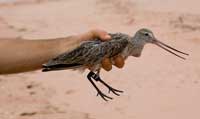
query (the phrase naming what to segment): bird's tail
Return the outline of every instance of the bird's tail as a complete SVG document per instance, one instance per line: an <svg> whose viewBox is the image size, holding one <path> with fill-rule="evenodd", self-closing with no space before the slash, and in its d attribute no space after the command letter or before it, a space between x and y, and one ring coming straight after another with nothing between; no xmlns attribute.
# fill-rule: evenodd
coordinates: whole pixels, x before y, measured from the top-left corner
<svg viewBox="0 0 200 119"><path fill-rule="evenodd" d="M76 69L81 67L83 65L81 64L62 64L52 65L48 65L44 64L43 67L43 68L42 72L55 71L61 70L72 69Z"/></svg>

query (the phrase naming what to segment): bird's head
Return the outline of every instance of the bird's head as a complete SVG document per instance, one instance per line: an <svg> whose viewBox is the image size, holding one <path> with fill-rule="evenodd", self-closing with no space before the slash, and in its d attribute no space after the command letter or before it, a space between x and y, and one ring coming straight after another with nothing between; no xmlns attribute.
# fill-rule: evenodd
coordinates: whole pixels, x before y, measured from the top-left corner
<svg viewBox="0 0 200 119"><path fill-rule="evenodd" d="M153 32L150 30L144 28L139 30L138 30L135 35L134 37L135 41L136 39L139 44L143 44L143 45L147 43L153 43L156 38L154 36Z"/></svg>
<svg viewBox="0 0 200 119"><path fill-rule="evenodd" d="M133 38L133 43L136 43L138 45L144 46L145 44L150 43L154 44L167 51L176 56L180 58L185 59L185 58L175 53L175 52L180 53L186 55L190 55L186 53L185 53L174 48L156 39L152 31L148 29L144 28L139 30L138 30Z"/></svg>

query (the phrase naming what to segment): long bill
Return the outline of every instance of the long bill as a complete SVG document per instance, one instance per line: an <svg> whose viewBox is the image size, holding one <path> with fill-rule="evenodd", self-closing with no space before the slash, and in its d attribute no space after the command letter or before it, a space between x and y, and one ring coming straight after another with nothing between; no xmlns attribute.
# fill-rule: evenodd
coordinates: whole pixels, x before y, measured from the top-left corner
<svg viewBox="0 0 200 119"><path fill-rule="evenodd" d="M182 56L181 56L178 54L176 53L184 54L182 55L187 55L187 56L190 54L185 53L174 48L162 42L155 39L153 43L161 48L174 55L180 58L185 60L186 58Z"/></svg>

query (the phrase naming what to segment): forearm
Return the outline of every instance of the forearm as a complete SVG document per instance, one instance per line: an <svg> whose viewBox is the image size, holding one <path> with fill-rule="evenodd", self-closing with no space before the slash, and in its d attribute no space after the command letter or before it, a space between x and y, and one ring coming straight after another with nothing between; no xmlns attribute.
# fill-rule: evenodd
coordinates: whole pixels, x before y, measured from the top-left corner
<svg viewBox="0 0 200 119"><path fill-rule="evenodd" d="M77 36L73 36L71 37L54 39L46 40L33 40L13 39L0 39L0 74L5 74L22 72L35 70L41 68L43 63L47 62L50 59L74 47L80 43L80 41L78 38L74 38Z"/></svg>

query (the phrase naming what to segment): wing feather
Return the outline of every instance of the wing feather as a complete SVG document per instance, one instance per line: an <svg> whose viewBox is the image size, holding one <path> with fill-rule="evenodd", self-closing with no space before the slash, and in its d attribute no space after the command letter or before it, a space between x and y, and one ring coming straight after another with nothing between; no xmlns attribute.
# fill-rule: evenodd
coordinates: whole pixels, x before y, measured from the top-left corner
<svg viewBox="0 0 200 119"><path fill-rule="evenodd" d="M80 46L73 50L69 52L64 53L52 59L45 64L43 64L44 69L43 71L59 70L66 69L71 69L78 68L84 65L88 64L93 66L94 65L99 64L104 57L112 57L122 52L125 47L127 46L129 37L130 36L118 33L116 34L110 34L112 38L112 40L106 42L102 42L99 40L95 40L87 42L82 43Z"/></svg>

